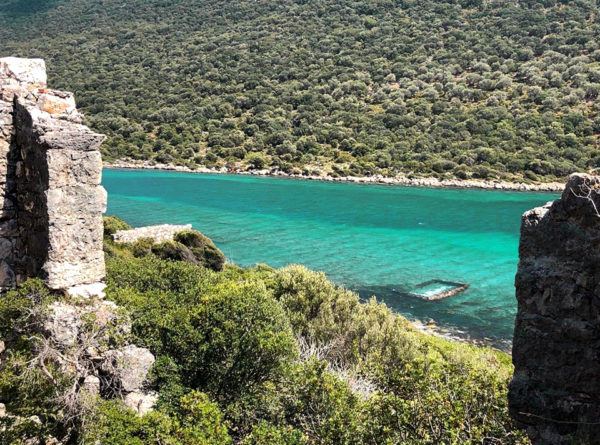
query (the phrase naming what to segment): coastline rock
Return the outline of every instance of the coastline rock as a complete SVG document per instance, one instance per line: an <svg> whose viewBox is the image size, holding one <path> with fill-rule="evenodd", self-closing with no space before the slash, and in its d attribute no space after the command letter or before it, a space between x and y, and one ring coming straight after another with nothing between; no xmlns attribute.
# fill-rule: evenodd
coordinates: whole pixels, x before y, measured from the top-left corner
<svg viewBox="0 0 600 445"><path fill-rule="evenodd" d="M413 187L442 188L465 188L523 191L538 191L561 192L564 188L564 184L556 182L548 183L532 183L532 184L491 180L469 180L426 178L411 178L400 175L393 177L385 177L381 175L376 175L369 177L356 177L352 176L342 177L334 177L323 175L309 175L288 173L278 170L250 170L246 171L240 170L231 171L226 168L211 168L201 167L193 168L168 164L155 163L151 161L123 161L104 162L104 168L127 169L142 169L159 170L205 174L232 174L262 176L275 176L306 180L312 180L328 182L347 182L363 184L395 185Z"/></svg>
<svg viewBox="0 0 600 445"><path fill-rule="evenodd" d="M523 214L519 252L520 260L516 277L516 293L518 305L513 346L514 377L510 385L509 396L510 413L518 425L526 429L534 444L567 444L574 440L584 443L600 443L600 298L600 213L600 178L582 174L575 174L570 177L561 199Z"/></svg>

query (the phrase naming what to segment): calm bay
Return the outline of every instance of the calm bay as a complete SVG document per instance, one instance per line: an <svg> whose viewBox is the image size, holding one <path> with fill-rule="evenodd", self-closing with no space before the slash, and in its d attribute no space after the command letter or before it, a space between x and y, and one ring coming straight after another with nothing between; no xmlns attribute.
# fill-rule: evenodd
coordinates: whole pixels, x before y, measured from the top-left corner
<svg viewBox="0 0 600 445"><path fill-rule="evenodd" d="M558 194L465 189L436 189L321 182L233 175L190 174L149 170L121 170L105 169L103 183L108 192L108 214L117 215L134 226L169 223L174 224L190 223L211 238L233 263L243 266L265 263L277 268L296 262L324 272L335 282L356 291L364 298L375 295L396 311L411 319L434 320L436 324L469 337L488 340L492 345L505 346L511 339L516 306L513 283L517 265L520 217L523 212L557 198ZM431 279L467 282L471 287L457 295L440 301L426 301L404 294L413 287Z"/></svg>

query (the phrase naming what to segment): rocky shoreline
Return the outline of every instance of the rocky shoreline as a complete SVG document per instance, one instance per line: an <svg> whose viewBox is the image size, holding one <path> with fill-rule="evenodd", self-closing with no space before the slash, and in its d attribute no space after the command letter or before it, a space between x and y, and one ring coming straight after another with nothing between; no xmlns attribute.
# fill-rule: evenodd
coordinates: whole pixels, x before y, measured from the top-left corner
<svg viewBox="0 0 600 445"><path fill-rule="evenodd" d="M470 344L481 347L490 347L494 349L499 350L507 354L511 355L512 351L512 340L487 337L475 337L471 335L465 330L437 325L433 319L426 321L411 318L407 320L415 329L425 334L435 336L450 341Z"/></svg>
<svg viewBox="0 0 600 445"><path fill-rule="evenodd" d="M261 170L242 171L242 170L233 171L225 168L217 169L203 167L193 168L169 164L151 163L147 161L136 162L128 161L117 161L113 162L104 162L104 168L125 169L142 169L172 171L191 173L212 174L234 174L260 176L283 177L306 180L312 180L328 182L347 182L363 184L395 185L417 187L440 188L488 189L499 190L526 191L562 192L565 184L556 182L533 184L485 180L461 180L457 179L445 180L434 178L412 178L401 176L391 178L378 175L367 177L337 177L293 174L289 174L281 171Z"/></svg>

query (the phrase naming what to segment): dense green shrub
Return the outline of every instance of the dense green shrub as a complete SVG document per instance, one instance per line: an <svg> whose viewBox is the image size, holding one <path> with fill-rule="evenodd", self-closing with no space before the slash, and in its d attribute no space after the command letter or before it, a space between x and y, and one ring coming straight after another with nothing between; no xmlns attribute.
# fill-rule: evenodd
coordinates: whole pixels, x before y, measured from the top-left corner
<svg viewBox="0 0 600 445"><path fill-rule="evenodd" d="M363 423L361 402L358 396L352 391L347 383L326 370L328 364L313 359L298 366L293 366L288 374L286 384L280 391L282 401L283 415L289 425L302 432L309 438L309 443L338 444L361 443Z"/></svg>
<svg viewBox="0 0 600 445"><path fill-rule="evenodd" d="M14 417L1 418L0 440L9 443L45 435L68 439L69 443L164 444L357 444L411 443L434 444L528 443L508 417L506 393L512 370L509 356L491 349L447 341L417 332L407 321L373 299L362 303L356 294L331 284L324 275L296 265L277 270L261 265L246 270L227 264L220 273L187 261L163 260L152 254L136 258L128 248L114 248L107 256L107 297L122 306L131 316L133 342L151 349L157 358L147 384L160 395L156 410L140 418L117 400L91 400L84 415L75 422L67 422L55 403L62 387L74 384L69 374L52 368L53 382L39 372L24 372L31 358L40 318L48 304L57 299L39 282L32 282L0 299L0 333L8 346L0 361L0 396L12 416L40 416L40 420L14 422Z"/></svg>
<svg viewBox="0 0 600 445"><path fill-rule="evenodd" d="M0 418L0 443L21 443L25 440L48 435L65 435L64 425L58 420L60 416L56 399L64 389L72 384L72 380L68 374L64 374L51 363L46 364L48 373L52 376L53 384L48 377L38 366L31 366L32 361L37 358L36 347L43 327L44 317L50 304L57 299L57 295L52 295L40 280L30 280L16 290L10 291L0 298L0 337L6 350L2 355L0 365L0 399L6 406L11 415ZM41 423L34 417L48 419L47 423Z"/></svg>
<svg viewBox="0 0 600 445"><path fill-rule="evenodd" d="M221 412L215 403L211 403L205 394L194 391L180 398L179 411L174 415L168 416L158 411L153 411L141 417L136 414L117 400L101 402L84 431L82 439L83 443L92 443L130 445L162 444L169 445L227 445L231 443Z"/></svg>
<svg viewBox="0 0 600 445"><path fill-rule="evenodd" d="M225 256L214 244L210 238L197 231L191 230L186 230L175 235L175 241L182 244L190 249L199 263L206 267L216 271L222 270L226 260Z"/></svg>
<svg viewBox="0 0 600 445"><path fill-rule="evenodd" d="M109 237L115 233L119 230L128 230L132 228L129 224L119 218L115 216L103 216L104 233L104 237Z"/></svg>
<svg viewBox="0 0 600 445"><path fill-rule="evenodd" d="M189 249L184 245L175 241L165 241L161 243L152 245L151 252L158 257L162 259L178 261L184 261L193 264L197 264L197 259L190 249Z"/></svg>
<svg viewBox="0 0 600 445"><path fill-rule="evenodd" d="M174 423L172 419L158 412L154 412L141 417L137 416L135 412L127 407L117 400L112 400L100 403L91 422L83 432L82 436L84 443L107 443L123 445L142 445L153 443L178 444L172 434L174 429Z"/></svg>
<svg viewBox="0 0 600 445"><path fill-rule="evenodd" d="M128 307L134 311L133 331L140 343L149 347L159 356L168 356L177 366L183 381L187 386L209 391L221 400L234 400L246 391L253 391L265 381L274 378L281 373L283 364L295 355L295 347L289 324L280 306L268 293L263 283L255 281L212 280L206 271L185 263L167 263L149 257L140 259L112 261L108 265L109 272L118 272L109 276L108 289L115 301ZM177 283L167 281L162 285L156 282L166 275L173 273L178 276ZM153 275L140 275L140 270Z"/></svg>
<svg viewBox="0 0 600 445"><path fill-rule="evenodd" d="M131 252L135 257L140 258L149 255L153 253L153 248L156 244L152 238L142 238L132 243L131 248Z"/></svg>
<svg viewBox="0 0 600 445"><path fill-rule="evenodd" d="M312 272L301 266L289 266L278 271L262 265L248 270L229 266L219 273L183 262L163 261L153 256L137 259L126 256L108 259L108 296L131 310L137 341L151 348L158 356L153 382L161 394L161 410L177 413L177 400L188 391L197 389L205 392L220 404L234 440L249 443L393 443L480 443L490 436L505 443L525 443L508 418L506 399L507 384L511 374L510 358L497 351L449 342L422 334L411 328L407 321L374 300L362 304L356 294L335 286L321 273ZM294 359L296 349L300 349L300 360Z"/></svg>

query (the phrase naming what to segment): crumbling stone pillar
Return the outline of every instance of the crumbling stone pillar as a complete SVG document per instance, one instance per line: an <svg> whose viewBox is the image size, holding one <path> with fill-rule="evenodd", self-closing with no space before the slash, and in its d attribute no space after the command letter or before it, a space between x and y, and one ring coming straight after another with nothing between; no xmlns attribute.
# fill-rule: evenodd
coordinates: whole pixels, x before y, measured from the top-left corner
<svg viewBox="0 0 600 445"><path fill-rule="evenodd" d="M513 360L515 372L509 391L509 405L511 414L520 427L525 427L534 444L557 444L578 443L593 444L600 443L600 213L600 178L576 173L570 177L561 199L523 214L519 252L520 259L516 280L516 293L518 304L513 347Z"/></svg>
<svg viewBox="0 0 600 445"><path fill-rule="evenodd" d="M100 184L102 165L99 147L104 138L83 125L72 94L46 89L46 75L44 62L40 60L5 58L0 60L0 288L12 287L30 277L41 277L50 288L70 290L74 294L100 293L105 272L102 248L102 215L106 207L106 193Z"/></svg>

